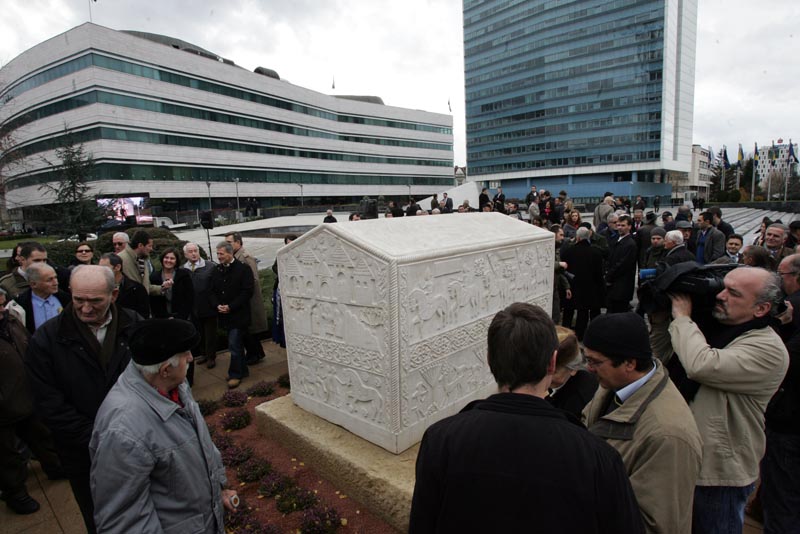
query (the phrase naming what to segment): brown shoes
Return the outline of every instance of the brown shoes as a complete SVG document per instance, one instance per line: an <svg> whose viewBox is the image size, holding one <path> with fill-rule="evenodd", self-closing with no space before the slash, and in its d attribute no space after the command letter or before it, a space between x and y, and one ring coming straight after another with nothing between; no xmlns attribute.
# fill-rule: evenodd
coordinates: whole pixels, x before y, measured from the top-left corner
<svg viewBox="0 0 800 534"><path fill-rule="evenodd" d="M232 378L227 381L227 385L229 389L234 389L238 387L240 385L241 381L240 379Z"/></svg>

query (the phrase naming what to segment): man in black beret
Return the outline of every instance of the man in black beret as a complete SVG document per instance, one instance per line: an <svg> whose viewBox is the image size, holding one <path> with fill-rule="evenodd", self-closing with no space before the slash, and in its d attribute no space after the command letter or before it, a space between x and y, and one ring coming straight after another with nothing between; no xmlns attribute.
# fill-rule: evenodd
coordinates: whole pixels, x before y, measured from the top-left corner
<svg viewBox="0 0 800 534"><path fill-rule="evenodd" d="M584 335L583 342L588 369L597 375L600 387L583 412L584 422L589 430L605 440L621 454L644 520L647 532L692 533L692 501L695 484L701 467L701 439L691 411L660 362L652 357L647 327L642 317L634 312L603 315L591 321Z"/></svg>
<svg viewBox="0 0 800 534"><path fill-rule="evenodd" d="M223 489L227 481L219 452L212 442L205 422L186 380L187 367L192 360L191 350L201 339L192 323L177 319L150 319L136 324L130 330L132 361L111 390L98 411L89 448L92 460L91 485L97 529L102 532L159 532L172 530L185 532L224 533L223 506L233 512L236 492Z"/></svg>

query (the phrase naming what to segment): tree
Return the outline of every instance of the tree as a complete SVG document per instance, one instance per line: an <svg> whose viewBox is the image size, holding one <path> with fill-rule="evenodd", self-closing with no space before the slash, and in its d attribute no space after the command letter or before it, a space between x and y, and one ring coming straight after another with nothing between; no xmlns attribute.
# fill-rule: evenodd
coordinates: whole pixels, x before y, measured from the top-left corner
<svg viewBox="0 0 800 534"><path fill-rule="evenodd" d="M94 161L91 154L86 152L82 143L76 144L69 133L65 137L64 145L54 151L60 163L54 165L45 159L46 163L54 167L55 174L59 177L57 181L44 184L38 189L54 194L55 202L49 209L57 218L63 234L69 236L77 233L80 240L85 239L85 235L97 227L103 220L104 210L89 193L89 186L88 181L94 170Z"/></svg>

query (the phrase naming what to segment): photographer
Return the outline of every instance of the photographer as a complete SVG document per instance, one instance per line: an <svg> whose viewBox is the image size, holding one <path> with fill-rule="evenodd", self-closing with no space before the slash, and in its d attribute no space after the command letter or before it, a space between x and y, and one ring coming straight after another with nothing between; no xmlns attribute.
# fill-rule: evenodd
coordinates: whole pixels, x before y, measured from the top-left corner
<svg viewBox="0 0 800 534"><path fill-rule="evenodd" d="M759 474L759 461L765 452L764 412L770 399L780 385L788 366L788 354L780 338L770 326L780 295L780 284L775 275L762 268L734 268L724 279L724 289L718 294L712 315L719 324L704 334L691 318L692 300L688 295L671 294L673 321L669 328L673 348L689 379L697 383L696 394L688 393L687 400L694 415L703 440L703 460L694 499L693 528L695 532L741 532L743 526L744 506Z"/></svg>

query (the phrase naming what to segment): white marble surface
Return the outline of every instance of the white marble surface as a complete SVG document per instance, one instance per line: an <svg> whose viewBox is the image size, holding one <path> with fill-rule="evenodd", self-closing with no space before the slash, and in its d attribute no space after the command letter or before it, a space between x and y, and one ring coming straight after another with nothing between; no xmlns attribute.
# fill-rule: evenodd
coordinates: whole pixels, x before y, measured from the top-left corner
<svg viewBox="0 0 800 534"><path fill-rule="evenodd" d="M301 407L397 454L419 441L428 425L460 410L467 402L491 394L496 388L486 362L486 333L494 313L519 300L551 309L554 252L552 234L500 214L475 214L373 220L319 226L280 251L278 256L293 399Z"/></svg>

